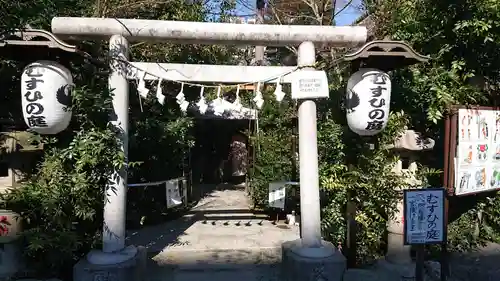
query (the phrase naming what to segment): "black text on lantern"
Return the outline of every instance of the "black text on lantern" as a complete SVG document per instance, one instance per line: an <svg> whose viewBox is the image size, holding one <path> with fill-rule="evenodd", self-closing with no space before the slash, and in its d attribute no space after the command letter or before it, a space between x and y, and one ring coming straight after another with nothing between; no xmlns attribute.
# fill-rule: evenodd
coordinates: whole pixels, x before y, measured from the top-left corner
<svg viewBox="0 0 500 281"><path fill-rule="evenodd" d="M47 127L46 118L43 114L44 112L44 106L40 103L43 98L43 94L36 89L38 85L45 82L42 78L43 74L37 73L33 73L35 69L31 68L26 71L26 75L31 78L25 81L26 91L24 97L28 103L26 105L25 112L31 116L27 117L28 126L33 127Z"/></svg>
<svg viewBox="0 0 500 281"><path fill-rule="evenodd" d="M369 99L370 109L368 115L369 120L365 129L369 131L375 131L382 130L384 124L384 120L386 113L383 108L386 104L386 100L382 97L383 91L387 91L387 88L383 86L386 85L386 77L382 74L373 75L373 83L377 86L370 89L372 95L370 101ZM366 76L371 75L373 74L367 74Z"/></svg>

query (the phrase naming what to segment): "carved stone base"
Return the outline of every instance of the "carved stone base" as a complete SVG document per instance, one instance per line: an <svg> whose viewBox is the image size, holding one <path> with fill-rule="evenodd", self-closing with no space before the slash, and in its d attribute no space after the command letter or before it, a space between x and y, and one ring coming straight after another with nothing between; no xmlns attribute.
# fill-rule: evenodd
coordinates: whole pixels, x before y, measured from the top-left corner
<svg viewBox="0 0 500 281"><path fill-rule="evenodd" d="M301 239L293 241L289 241L282 244L282 254L283 276L285 277L285 281L342 281L346 266L346 259L336 248L333 244L323 241L323 246L319 248L308 248L302 247Z"/></svg>
<svg viewBox="0 0 500 281"><path fill-rule="evenodd" d="M411 246L407 245L404 245L404 238L403 234L388 233L388 243L386 256L386 260L391 263L398 264L412 264L411 253Z"/></svg>
<svg viewBox="0 0 500 281"><path fill-rule="evenodd" d="M140 281L144 280L144 276L146 269L146 263L147 255L145 247L138 247L136 254L129 259L118 263L102 264L97 264L89 262L88 258L85 258L79 261L73 268L73 280L76 281ZM120 256L120 253L116 254Z"/></svg>
<svg viewBox="0 0 500 281"><path fill-rule="evenodd" d="M18 271L22 270L22 255L20 249L21 248L17 240L9 243L2 243L0 251L0 279L8 279L15 275Z"/></svg>

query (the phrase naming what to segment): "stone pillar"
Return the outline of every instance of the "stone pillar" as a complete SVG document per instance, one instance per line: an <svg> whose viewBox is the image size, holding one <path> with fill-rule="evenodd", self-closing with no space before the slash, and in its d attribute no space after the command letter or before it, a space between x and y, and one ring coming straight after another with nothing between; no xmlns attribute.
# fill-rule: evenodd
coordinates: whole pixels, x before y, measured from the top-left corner
<svg viewBox="0 0 500 281"><path fill-rule="evenodd" d="M101 280L114 281L139 281L144 279L146 259L146 249L142 247L137 248L132 245L125 246L125 223L126 207L127 173L125 166L120 171L116 171L106 193L104 212L103 241L103 250L93 250L83 259L74 266L73 275L75 281ZM121 147L127 162L128 138L128 101L129 89L126 77L127 65L123 60L127 60L129 51L127 39L120 35L115 35L110 38L109 48L111 60L110 66L112 70L109 77L109 88L113 90L113 106L115 113L112 117L111 123L117 131L117 136L121 143Z"/></svg>
<svg viewBox="0 0 500 281"><path fill-rule="evenodd" d="M305 100L300 103L298 111L299 133L300 180L301 234L301 239L285 242L282 246L282 258L285 281L342 281L346 265L345 257L336 248L333 244L322 240L321 233L320 206L317 146L317 132L316 105L313 100ZM303 42L299 47L298 66L312 66L315 62L315 48L313 42Z"/></svg>
<svg viewBox="0 0 500 281"><path fill-rule="evenodd" d="M410 245L404 245L404 210L402 196L397 205L397 210L395 214L395 217L389 220L387 229L388 231L388 248L386 256L386 260L391 263L398 264L408 264L412 262L410 254Z"/></svg>

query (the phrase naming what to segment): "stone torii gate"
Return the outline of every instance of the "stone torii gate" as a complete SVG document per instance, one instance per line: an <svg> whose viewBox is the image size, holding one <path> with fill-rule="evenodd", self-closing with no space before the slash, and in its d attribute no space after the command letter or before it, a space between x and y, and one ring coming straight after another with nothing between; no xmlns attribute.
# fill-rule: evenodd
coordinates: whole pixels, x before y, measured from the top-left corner
<svg viewBox="0 0 500 281"><path fill-rule="evenodd" d="M315 44L333 47L344 47L362 44L366 41L367 32L365 27L300 26L272 25L241 25L226 23L212 23L127 19L55 17L52 21L52 32L62 38L80 39L109 39L112 72L109 78L109 87L114 89L113 105L116 116L112 123L121 132L118 136L123 144L122 148L126 156L128 151L128 123L129 91L127 79L137 79L136 74L127 71L123 61L128 59L129 41L150 41L189 44L245 45L274 46L299 45L298 66L312 66L315 62ZM298 108L299 129L301 226L302 238L298 241L291 241L283 244L283 260L289 280L341 280L345 269L345 259L332 244L321 240L317 142L316 105L312 99L303 99ZM104 215L103 249L93 251L88 255L84 266L75 268L75 280L87 280L107 272L108 279L111 273L117 280L134 280L132 272L137 264L137 250L134 246L125 247L125 226L127 173L125 169L116 173L117 179L109 189L114 190L107 193ZM177 64L162 64L142 62L131 62L132 65L153 74L157 73L156 77L170 77L174 80L183 81L234 83L248 83L267 79L290 71L293 67L201 65ZM291 83L293 75L283 76L283 83ZM150 80L157 78L146 75L143 79ZM176 77L176 72L184 73L183 77ZM165 72L165 69L178 70Z"/></svg>

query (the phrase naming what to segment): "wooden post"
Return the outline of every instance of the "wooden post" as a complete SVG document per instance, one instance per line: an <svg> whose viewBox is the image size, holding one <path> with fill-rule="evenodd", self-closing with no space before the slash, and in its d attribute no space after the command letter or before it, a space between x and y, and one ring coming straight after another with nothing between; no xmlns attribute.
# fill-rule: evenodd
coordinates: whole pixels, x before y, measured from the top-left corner
<svg viewBox="0 0 500 281"><path fill-rule="evenodd" d="M449 258L447 248L447 234L446 232L445 236L445 240L441 245L440 266L440 277L441 281L446 281L450 273L449 270ZM445 217L444 221L445 225L445 231L447 232L448 220L449 204L448 198L446 196L445 198Z"/></svg>
<svg viewBox="0 0 500 281"><path fill-rule="evenodd" d="M419 244L421 245L416 245L416 261L415 276L415 280L418 281L424 281L424 264L425 258L424 260L425 250L425 245L423 244Z"/></svg>
<svg viewBox="0 0 500 281"><path fill-rule="evenodd" d="M347 268L355 268L357 264L356 263L357 241L356 237L357 233L357 224L355 219L356 215L356 204L349 197L347 205L347 244L346 242L347 249L345 253L347 261Z"/></svg>
<svg viewBox="0 0 500 281"><path fill-rule="evenodd" d="M453 150L456 147L458 115L456 110L452 110L450 114L446 116L444 132L444 162L443 185L446 190L448 195L452 195L454 191L453 189L454 185L454 162L455 154ZM450 273L449 270L449 260L447 248L447 234L445 240L441 245L440 262L440 277L441 281L446 281ZM445 224L445 229L447 230L449 215L449 201L447 197L445 197L445 216L444 220Z"/></svg>

